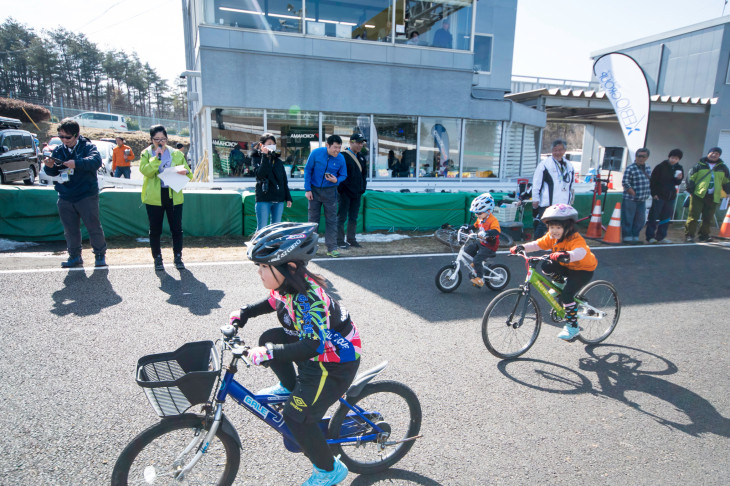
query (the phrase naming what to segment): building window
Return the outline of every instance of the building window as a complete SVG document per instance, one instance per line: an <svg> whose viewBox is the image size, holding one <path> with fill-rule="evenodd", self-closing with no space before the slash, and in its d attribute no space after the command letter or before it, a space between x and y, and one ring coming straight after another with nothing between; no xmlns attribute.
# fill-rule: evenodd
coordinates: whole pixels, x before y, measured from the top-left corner
<svg viewBox="0 0 730 486"><path fill-rule="evenodd" d="M420 160L417 168L419 177L436 177L459 178L459 152L461 133L461 119L455 119L422 117L420 123Z"/></svg>
<svg viewBox="0 0 730 486"><path fill-rule="evenodd" d="M311 35L386 42L391 42L393 30L392 23L392 4L390 0L365 0L355 4L351 2L334 2L319 0L306 0L306 34Z"/></svg>
<svg viewBox="0 0 730 486"><path fill-rule="evenodd" d="M605 147L604 152L601 169L603 170L620 171L622 170L622 165L624 157L624 147Z"/></svg>
<svg viewBox="0 0 730 486"><path fill-rule="evenodd" d="M467 178L499 177L499 167L501 140L502 124L496 121L466 120L465 127L463 166L462 177Z"/></svg>
<svg viewBox="0 0 730 486"><path fill-rule="evenodd" d="M471 50L472 17L473 13L472 0L442 0L438 2L415 0L396 0L396 22L395 29L397 42L448 49ZM416 42L413 41L413 32L417 32Z"/></svg>
<svg viewBox="0 0 730 486"><path fill-rule="evenodd" d="M366 158L368 165L367 171L369 176L369 172L370 158L369 154L370 132L370 114L355 115L349 114L343 114L323 113L322 120L323 140L332 135L337 135L341 137L342 141L342 151L348 150L351 135L356 132L363 134L369 143L362 146L361 153Z"/></svg>
<svg viewBox="0 0 730 486"><path fill-rule="evenodd" d="M381 179L391 177L414 177L416 172L417 152L417 117L399 116L380 116L376 115L373 120L374 134L372 144L372 149L375 154L374 165L372 172L372 177Z"/></svg>
<svg viewBox="0 0 730 486"><path fill-rule="evenodd" d="M267 110L267 131L277 137L277 145L281 152L281 157L284 162L288 178L303 178L303 170L312 149L319 147L319 113L294 110Z"/></svg>
<svg viewBox="0 0 730 486"><path fill-rule="evenodd" d="M521 173L520 171L522 155L524 129L524 125L519 123L511 123L506 131L505 142L505 152L504 163L501 172L501 178L504 180L511 178L519 177Z"/></svg>
<svg viewBox="0 0 730 486"><path fill-rule="evenodd" d="M260 109L245 109L213 108L211 112L211 126L213 153L213 175L216 180L228 178L253 177L254 170L249 153L254 143L258 141L263 131L264 111Z"/></svg>
<svg viewBox="0 0 730 486"><path fill-rule="evenodd" d="M487 73L491 73L492 47L492 42L493 38L491 35L475 34L474 43L474 70L480 72Z"/></svg>
<svg viewBox="0 0 730 486"><path fill-rule="evenodd" d="M220 25L281 32L290 32L299 33L303 32L302 16L303 12L301 0L268 0L264 2L259 2L255 0L205 0L205 23Z"/></svg>

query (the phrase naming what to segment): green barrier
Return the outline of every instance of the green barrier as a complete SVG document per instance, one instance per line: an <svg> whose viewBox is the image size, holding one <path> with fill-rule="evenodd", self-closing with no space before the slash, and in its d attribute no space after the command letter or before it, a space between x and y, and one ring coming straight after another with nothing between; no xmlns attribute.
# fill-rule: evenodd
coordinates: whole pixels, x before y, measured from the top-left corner
<svg viewBox="0 0 730 486"><path fill-rule="evenodd" d="M446 223L458 226L467 223L467 204L465 193L391 193L369 192L365 196L365 231L386 230L422 230L435 229Z"/></svg>
<svg viewBox="0 0 730 486"><path fill-rule="evenodd" d="M56 191L38 188L14 186L1 186L0 191L0 237L26 241L47 241L64 239L64 231L58 215ZM83 227L83 237L88 237Z"/></svg>

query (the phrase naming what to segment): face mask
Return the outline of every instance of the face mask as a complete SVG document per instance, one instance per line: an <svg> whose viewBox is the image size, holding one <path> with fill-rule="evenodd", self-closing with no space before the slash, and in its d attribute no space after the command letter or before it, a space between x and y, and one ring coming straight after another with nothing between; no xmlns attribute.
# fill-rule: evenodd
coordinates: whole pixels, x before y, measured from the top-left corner
<svg viewBox="0 0 730 486"><path fill-rule="evenodd" d="M265 148L270 152L275 152L276 150L276 145L265 145Z"/></svg>

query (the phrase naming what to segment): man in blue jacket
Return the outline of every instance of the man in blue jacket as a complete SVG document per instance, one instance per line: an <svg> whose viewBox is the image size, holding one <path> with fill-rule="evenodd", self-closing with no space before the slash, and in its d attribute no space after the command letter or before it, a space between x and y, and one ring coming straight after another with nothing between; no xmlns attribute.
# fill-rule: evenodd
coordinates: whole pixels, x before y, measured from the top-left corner
<svg viewBox="0 0 730 486"><path fill-rule="evenodd" d="M339 257L337 249L337 186L347 178L347 173L345 160L341 153L342 139L336 135L330 135L326 141L326 146L315 149L311 152L304 169L304 179L305 195L308 200L308 222L319 223L322 208L324 208L325 224L325 240L327 248L327 255L334 258Z"/></svg>
<svg viewBox="0 0 730 486"><path fill-rule="evenodd" d="M62 268L70 268L82 265L82 242L80 224L82 219L88 232L90 241L95 257L95 267L106 267L105 255L107 247L99 216L99 191L96 171L101 167L102 159L95 145L80 135L79 124L74 120L66 118L61 123L58 129L58 135L62 142L44 162L44 171L50 176L61 178L53 182L58 195L57 207L63 227L69 256L67 261L62 263Z"/></svg>

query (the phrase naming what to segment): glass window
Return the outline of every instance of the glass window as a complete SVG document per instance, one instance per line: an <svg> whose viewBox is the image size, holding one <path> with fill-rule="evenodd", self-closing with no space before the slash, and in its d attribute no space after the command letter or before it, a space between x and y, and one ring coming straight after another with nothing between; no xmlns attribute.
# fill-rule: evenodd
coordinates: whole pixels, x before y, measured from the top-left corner
<svg viewBox="0 0 730 486"><path fill-rule="evenodd" d="M392 5L391 0L366 0L358 2L332 2L324 0L306 0L306 8L307 34L323 36L376 41L391 42L392 36Z"/></svg>
<svg viewBox="0 0 730 486"><path fill-rule="evenodd" d="M527 175L531 176L534 172L537 166L539 155L539 151L540 129L525 124L524 133L521 172L522 175Z"/></svg>
<svg viewBox="0 0 730 486"><path fill-rule="evenodd" d="M499 177L499 166L501 143L502 123L497 121L467 120L465 124L465 133L462 177L480 177Z"/></svg>
<svg viewBox="0 0 730 486"><path fill-rule="evenodd" d="M30 135L23 135L23 137L24 147L28 149L33 148L33 141Z"/></svg>
<svg viewBox="0 0 730 486"><path fill-rule="evenodd" d="M249 152L253 143L257 142L263 133L263 109L211 109L211 125L213 152L212 156L213 164L214 180L218 179L236 177L253 177L253 168Z"/></svg>
<svg viewBox="0 0 730 486"><path fill-rule="evenodd" d="M504 179L519 177L520 173L524 125L519 123L512 123L507 130L506 142L505 161L503 165L501 178Z"/></svg>
<svg viewBox="0 0 730 486"><path fill-rule="evenodd" d="M302 17L303 13L301 0L269 0L262 2L255 0L207 0L204 7L206 23L212 24L263 30L302 33Z"/></svg>
<svg viewBox="0 0 730 486"><path fill-rule="evenodd" d="M422 117L420 124L420 158L418 168L419 177L443 177L454 178L459 177L459 152L461 133L461 119L434 118Z"/></svg>
<svg viewBox="0 0 730 486"><path fill-rule="evenodd" d="M362 133L369 142L361 148L361 154L366 158L369 168L370 164L369 149L370 139L370 116L365 114L360 115L324 113L322 126L324 134L322 138L324 142L329 135L339 135L342 139L342 151L346 150L349 146L350 136L356 132Z"/></svg>
<svg viewBox="0 0 730 486"><path fill-rule="evenodd" d="M396 24L395 28L396 36L396 42L450 49L465 50L471 50L472 14L472 8L473 0L441 0L437 2L417 0L396 1ZM413 32L418 33L414 38Z"/></svg>
<svg viewBox="0 0 730 486"><path fill-rule="evenodd" d="M372 178L403 177L415 177L416 170L417 136L417 117L399 116L375 116L373 122L374 128L373 145L373 151L376 155L372 174Z"/></svg>
<svg viewBox="0 0 730 486"><path fill-rule="evenodd" d="M480 34L476 34L474 42L474 70L481 72L491 72L492 42L492 36Z"/></svg>
<svg viewBox="0 0 730 486"><path fill-rule="evenodd" d="M14 134L5 138L5 143L11 150L15 150L23 148L23 136Z"/></svg>
<svg viewBox="0 0 730 486"><path fill-rule="evenodd" d="M601 169L604 170L621 171L623 161L624 157L624 147L605 147L604 154Z"/></svg>
<svg viewBox="0 0 730 486"><path fill-rule="evenodd" d="M289 110L267 110L267 130L277 138L277 146L281 153L281 157L284 162L288 178L303 178L303 170L311 150L319 146L319 113L301 111L297 109Z"/></svg>

